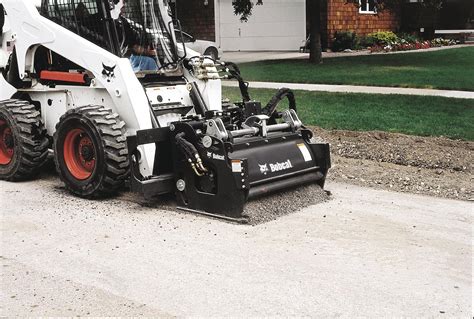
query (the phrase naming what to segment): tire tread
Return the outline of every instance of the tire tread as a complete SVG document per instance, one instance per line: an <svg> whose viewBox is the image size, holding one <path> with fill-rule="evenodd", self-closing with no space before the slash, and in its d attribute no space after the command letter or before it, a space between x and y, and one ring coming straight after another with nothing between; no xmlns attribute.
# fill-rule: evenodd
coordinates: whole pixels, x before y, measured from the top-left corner
<svg viewBox="0 0 474 319"><path fill-rule="evenodd" d="M69 190L80 196L87 197L99 197L117 192L124 184L129 175L129 166L130 168L126 138L125 123L120 120L119 116L110 109L103 106L95 105L88 105L70 110L62 116L56 128L55 141L57 140L58 129L61 123L71 114L78 114L86 118L93 123L99 135L97 140L101 141L104 152L104 175L98 187L91 193L91 189L86 189L83 193L79 193L68 186L68 182L64 176L60 173L58 157L55 156L56 165L61 179Z"/></svg>
<svg viewBox="0 0 474 319"><path fill-rule="evenodd" d="M17 181L30 179L38 174L41 169L48 159L49 140L41 117L41 113L36 110L35 106L26 101L13 99L0 102L0 106L11 119L19 134L17 141L20 141L19 149L21 149L22 155L19 159L19 164L13 173L9 174L5 179L11 181Z"/></svg>

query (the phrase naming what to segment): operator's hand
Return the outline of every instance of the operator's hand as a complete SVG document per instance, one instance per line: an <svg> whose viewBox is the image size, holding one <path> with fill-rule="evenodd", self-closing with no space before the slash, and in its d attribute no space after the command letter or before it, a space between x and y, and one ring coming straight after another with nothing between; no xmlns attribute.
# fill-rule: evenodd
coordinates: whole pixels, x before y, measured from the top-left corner
<svg viewBox="0 0 474 319"><path fill-rule="evenodd" d="M133 48L133 52L138 55L154 56L158 55L157 54L156 50L151 47L145 48L139 45L134 45Z"/></svg>
<svg viewBox="0 0 474 319"><path fill-rule="evenodd" d="M157 54L156 50L152 48L148 48L146 51L146 55L151 56L156 56Z"/></svg>

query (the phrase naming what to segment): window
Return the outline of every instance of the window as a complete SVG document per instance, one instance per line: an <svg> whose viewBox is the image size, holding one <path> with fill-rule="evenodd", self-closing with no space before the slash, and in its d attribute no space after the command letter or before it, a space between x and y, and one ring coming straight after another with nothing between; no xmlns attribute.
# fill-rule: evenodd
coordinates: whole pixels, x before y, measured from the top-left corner
<svg viewBox="0 0 474 319"><path fill-rule="evenodd" d="M377 13L377 11L375 5L375 1L377 0L359 0L359 5L360 5L359 9L359 13L368 14L373 14Z"/></svg>

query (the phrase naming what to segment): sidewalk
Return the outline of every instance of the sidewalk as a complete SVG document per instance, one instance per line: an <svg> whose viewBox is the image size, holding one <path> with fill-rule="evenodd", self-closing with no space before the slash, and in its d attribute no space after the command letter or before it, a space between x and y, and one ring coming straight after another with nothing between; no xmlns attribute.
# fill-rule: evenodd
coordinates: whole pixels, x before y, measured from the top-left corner
<svg viewBox="0 0 474 319"><path fill-rule="evenodd" d="M230 52L228 51L223 54L221 61L230 61L236 63L244 63L269 60L298 59L309 59L309 53L302 53L295 51L257 51L253 52L245 51ZM473 45L463 44L465 45L460 45L429 48L429 49L405 51L389 52L371 53L367 50L363 50L348 52L323 52L322 55L323 59L328 58L333 58L353 56L372 55L395 54L404 54L428 52L464 47Z"/></svg>
<svg viewBox="0 0 474 319"><path fill-rule="evenodd" d="M466 91L442 90L409 88L387 87L365 86L339 85L315 84L282 83L271 82L249 82L249 88L279 89L285 87L294 90L316 91L327 92L354 93L381 94L394 94L411 95L434 96L465 99L474 99L474 92ZM223 86L232 87L238 87L238 82L223 81Z"/></svg>

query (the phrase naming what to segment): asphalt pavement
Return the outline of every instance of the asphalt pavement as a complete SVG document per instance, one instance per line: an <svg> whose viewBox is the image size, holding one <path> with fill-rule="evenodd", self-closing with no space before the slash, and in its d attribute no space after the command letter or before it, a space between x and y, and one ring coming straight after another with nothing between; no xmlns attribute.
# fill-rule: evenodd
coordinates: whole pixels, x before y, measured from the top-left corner
<svg viewBox="0 0 474 319"><path fill-rule="evenodd" d="M1 224L1 316L213 316L226 317L273 316L352 317L359 316L472 317L472 237L473 203L377 190L328 182L327 188L334 194L329 202L309 207L273 221L255 226L237 225L203 217L159 208L159 203L143 206L136 196L125 194L115 199L92 201L76 198L66 192L56 176L43 176L40 180L22 183L0 182Z"/></svg>

